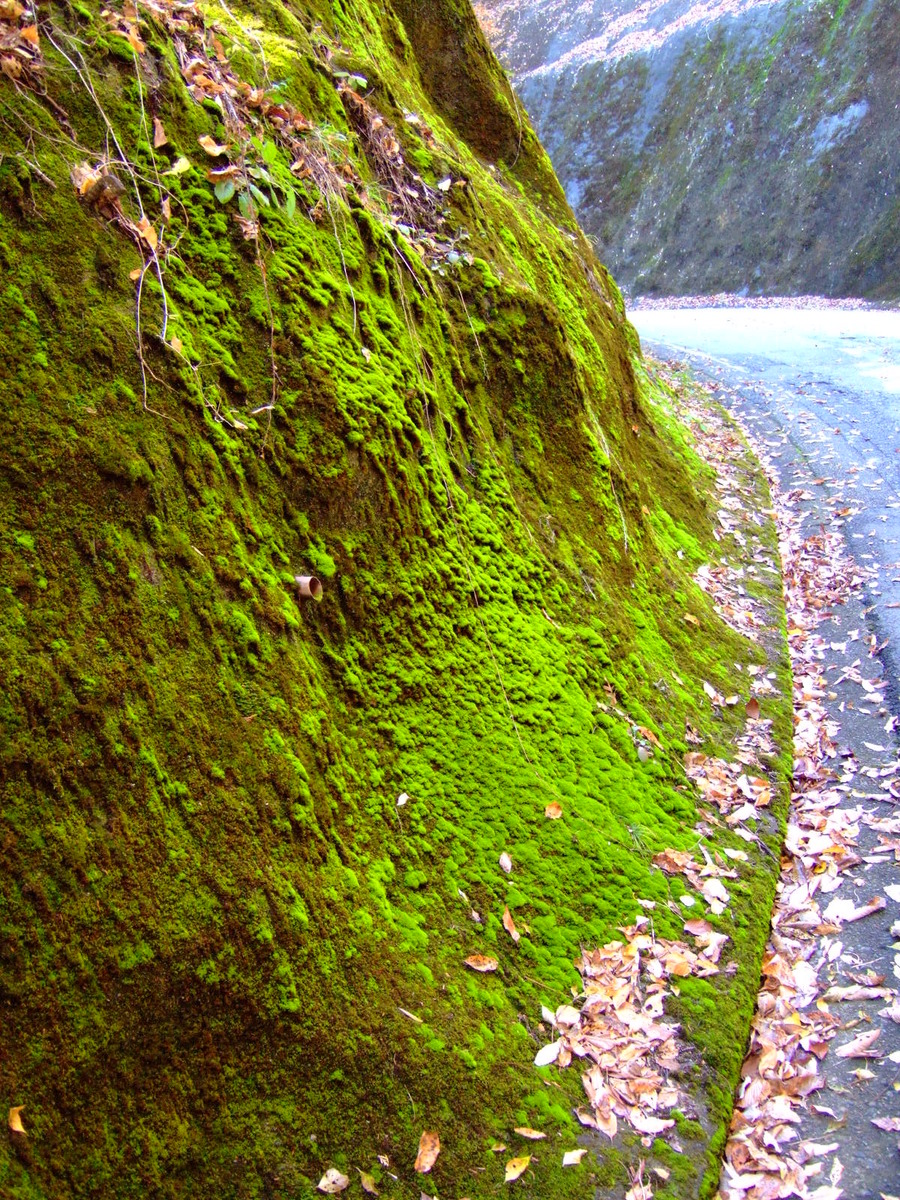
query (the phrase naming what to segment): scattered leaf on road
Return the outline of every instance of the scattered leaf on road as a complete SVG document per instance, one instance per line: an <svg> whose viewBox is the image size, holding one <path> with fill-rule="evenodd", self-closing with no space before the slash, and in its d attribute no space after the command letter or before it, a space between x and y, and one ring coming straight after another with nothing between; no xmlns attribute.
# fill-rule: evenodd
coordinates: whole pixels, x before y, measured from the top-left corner
<svg viewBox="0 0 900 1200"><path fill-rule="evenodd" d="M840 1047L835 1051L835 1055L842 1058L861 1057L878 1057L878 1053L870 1050L880 1036L882 1030L878 1028L861 1034L850 1042Z"/></svg>

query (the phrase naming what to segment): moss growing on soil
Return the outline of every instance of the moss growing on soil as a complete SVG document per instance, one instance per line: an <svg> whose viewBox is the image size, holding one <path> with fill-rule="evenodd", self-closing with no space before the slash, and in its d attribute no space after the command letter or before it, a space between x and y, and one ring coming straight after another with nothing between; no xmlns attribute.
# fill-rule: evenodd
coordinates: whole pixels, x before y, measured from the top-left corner
<svg viewBox="0 0 900 1200"><path fill-rule="evenodd" d="M519 1190L563 1198L624 1170L615 1151L563 1172L560 1153L575 1144L579 1075L533 1068L541 1003L560 1004L579 983L572 959L635 916L635 898L669 898L652 853L696 845L694 799L681 770L686 721L725 744L738 719L711 714L700 681L730 689L729 663L763 656L720 623L689 571L714 553L708 474L633 365L636 345L615 286L574 224L548 163L464 3L294 5L261 0L203 7L210 62L229 61L254 101L240 136L227 105L189 86L159 7L138 10L139 54L94 3L49 9L39 22L45 69L30 89L0 77L0 561L0 677L3 839L0 966L5 1048L0 1099L23 1105L27 1132L0 1149L0 1188L5 1196L309 1196L326 1167L372 1172L386 1197L421 1190L412 1166L421 1129L439 1129L443 1148L427 1189L476 1197L495 1193L503 1167L489 1147L526 1123L550 1134ZM696 1085L714 1137L725 1128L752 988L721 994L718 1033L699 998L692 1029L708 1063ZM76 193L70 170L105 156L126 183L120 212L162 233L158 278L146 240ZM763 861L748 878L754 895L729 928L744 981L755 977L773 882ZM402 187L441 197L431 228L398 217L372 113L392 130L407 168ZM323 176L296 171L260 96L302 112ZM264 197L217 199L207 168L229 162ZM322 603L301 599L293 577L313 573L325 582ZM654 730L662 745L648 764L637 757L638 725ZM495 956L498 972L479 976L462 964L472 952ZM660 905L656 932L677 937L680 920ZM516 947L500 925L507 904L523 936ZM197 144L205 136L229 148L212 160ZM343 92L352 73L367 109ZM168 139L153 149L153 117Z"/></svg>

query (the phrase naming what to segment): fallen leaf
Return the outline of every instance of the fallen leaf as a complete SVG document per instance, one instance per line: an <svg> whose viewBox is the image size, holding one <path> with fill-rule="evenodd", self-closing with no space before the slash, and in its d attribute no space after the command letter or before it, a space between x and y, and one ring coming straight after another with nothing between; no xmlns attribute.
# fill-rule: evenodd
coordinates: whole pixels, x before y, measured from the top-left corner
<svg viewBox="0 0 900 1200"><path fill-rule="evenodd" d="M409 799L409 795L405 792L402 792L398 797L396 803L396 807L401 807L405 806Z"/></svg>
<svg viewBox="0 0 900 1200"><path fill-rule="evenodd" d="M523 1127L515 1127L514 1131L521 1136L530 1140L540 1140L546 1138L547 1134L529 1127L521 1126Z"/></svg>
<svg viewBox="0 0 900 1200"><path fill-rule="evenodd" d="M418 1173L426 1173L430 1172L440 1152L441 1147L438 1133L433 1131L423 1131L420 1139L417 1156L415 1161L414 1168Z"/></svg>
<svg viewBox="0 0 900 1200"><path fill-rule="evenodd" d="M886 894L894 901L900 902L900 885L893 884L885 887Z"/></svg>
<svg viewBox="0 0 900 1200"><path fill-rule="evenodd" d="M170 346L176 354L181 354L183 350L183 344L180 338L175 335L174 334L170 340Z"/></svg>
<svg viewBox="0 0 900 1200"><path fill-rule="evenodd" d="M562 1039L547 1044L539 1050L534 1059L534 1064L539 1067L549 1065L556 1061L559 1055L562 1045Z"/></svg>
<svg viewBox="0 0 900 1200"><path fill-rule="evenodd" d="M176 161L171 168L163 173L166 175L173 175L178 176L190 170L192 165L189 159L181 155Z"/></svg>
<svg viewBox="0 0 900 1200"><path fill-rule="evenodd" d="M748 718L754 720L758 719L760 714L760 705L758 700L753 696L747 703L745 707L745 711Z"/></svg>
<svg viewBox="0 0 900 1200"><path fill-rule="evenodd" d="M862 1057L878 1057L877 1052L870 1053L870 1049L881 1034L881 1029L877 1028L863 1033L835 1051L836 1056L841 1058Z"/></svg>
<svg viewBox="0 0 900 1200"><path fill-rule="evenodd" d="M335 1194L340 1192L347 1188L349 1184L349 1178L334 1168L329 1168L322 1177L317 1186L318 1190L324 1193L331 1194Z"/></svg>
<svg viewBox="0 0 900 1200"><path fill-rule="evenodd" d="M586 1148L579 1148L564 1153L562 1161L562 1166L578 1165L583 1157L587 1152Z"/></svg>
<svg viewBox="0 0 900 1200"><path fill-rule="evenodd" d="M900 1117L879 1117L871 1119L871 1123L880 1129L889 1132L900 1132Z"/></svg>
<svg viewBox="0 0 900 1200"><path fill-rule="evenodd" d="M142 276L144 269L143 267L137 267L129 273L129 277L132 281L136 281Z"/></svg>
<svg viewBox="0 0 900 1200"><path fill-rule="evenodd" d="M505 1169L505 1182L511 1182L517 1180L525 1171L528 1167L531 1161L531 1156L527 1155L508 1160Z"/></svg>
<svg viewBox="0 0 900 1200"><path fill-rule="evenodd" d="M154 148L159 148L169 143L162 122L159 118L154 116L153 119L153 127L154 131L153 138L153 144Z"/></svg>
<svg viewBox="0 0 900 1200"><path fill-rule="evenodd" d="M30 42L35 46L39 45L39 36L37 26L29 26L21 29L18 32L21 38Z"/></svg>
<svg viewBox="0 0 900 1200"><path fill-rule="evenodd" d="M198 144L211 156L216 157L224 154L227 150L227 145L216 143L210 135L204 135L198 138Z"/></svg>
<svg viewBox="0 0 900 1200"><path fill-rule="evenodd" d="M847 1001L862 1001L883 998L888 1000L893 994L891 989L882 987L868 987L857 985L850 986L832 986L822 995L822 1000L828 1003Z"/></svg>
<svg viewBox="0 0 900 1200"><path fill-rule="evenodd" d="M514 942L518 943L520 939L520 935L516 927L508 906L506 906L503 913L502 922L504 927L511 937Z"/></svg>
<svg viewBox="0 0 900 1200"><path fill-rule="evenodd" d="M508 874L512 869L512 861L510 855L504 851L499 858L499 864L503 871Z"/></svg>
<svg viewBox="0 0 900 1200"><path fill-rule="evenodd" d="M8 1122L10 1131L14 1133L22 1134L26 1133L20 1115L25 1106L21 1105L9 1108Z"/></svg>
<svg viewBox="0 0 900 1200"><path fill-rule="evenodd" d="M156 250L158 243L158 236L156 230L146 217L147 216L143 216L137 226L139 234L149 246L151 250Z"/></svg>
<svg viewBox="0 0 900 1200"><path fill-rule="evenodd" d="M563 814L563 810L560 804L556 802L552 802L545 807L545 816L550 819L555 820L561 818Z"/></svg>
<svg viewBox="0 0 900 1200"><path fill-rule="evenodd" d="M497 960L487 956L479 954L475 954L468 957L464 960L465 965L478 972L485 973L496 971L499 965Z"/></svg>
<svg viewBox="0 0 900 1200"><path fill-rule="evenodd" d="M357 1168L360 1178L361 1185L364 1191L372 1195L379 1196L373 1176Z"/></svg>

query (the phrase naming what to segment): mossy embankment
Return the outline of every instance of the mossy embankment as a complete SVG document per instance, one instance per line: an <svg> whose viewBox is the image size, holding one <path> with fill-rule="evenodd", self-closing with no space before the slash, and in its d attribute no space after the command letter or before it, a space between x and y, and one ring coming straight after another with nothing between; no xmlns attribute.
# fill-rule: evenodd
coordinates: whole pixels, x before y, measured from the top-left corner
<svg viewBox="0 0 900 1200"><path fill-rule="evenodd" d="M39 65L0 77L0 702L2 782L0 980L4 1033L0 1100L23 1105L27 1137L11 1134L0 1150L0 1192L13 1197L302 1197L329 1166L375 1172L383 1196L418 1194L412 1163L422 1128L439 1130L443 1148L426 1190L478 1198L502 1188L502 1162L489 1149L523 1123L548 1132L518 1190L561 1198L623 1177L618 1150L561 1170L561 1151L575 1144L578 1073L533 1068L541 1003L559 1004L579 982L571 960L635 915L635 898L657 899L657 932L682 932L653 852L697 845L695 800L681 768L687 721L714 745L727 745L738 716L710 711L701 680L734 690L732 663L764 657L720 622L690 572L716 553L708 475L635 366L637 347L617 290L575 225L547 161L465 4L257 3L105 10L90 2L38 10ZM695 1086L716 1149L752 1009L773 881L765 858L747 873L721 926L731 934L738 973L708 983L682 1016L698 1050ZM684 1139L670 1186L685 1195L713 1179L709 1147ZM325 582L322 604L300 599L292 579L310 572ZM497 973L477 976L462 965L472 952L497 957ZM507 905L523 936L515 946L500 923ZM647 763L637 756L650 731L661 743Z"/></svg>

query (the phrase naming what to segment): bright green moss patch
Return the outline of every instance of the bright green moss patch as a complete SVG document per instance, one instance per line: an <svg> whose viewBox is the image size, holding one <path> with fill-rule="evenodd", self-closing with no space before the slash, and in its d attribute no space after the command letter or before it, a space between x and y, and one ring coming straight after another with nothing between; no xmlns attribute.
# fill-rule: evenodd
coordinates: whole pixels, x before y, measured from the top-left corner
<svg viewBox="0 0 900 1200"><path fill-rule="evenodd" d="M302 107L310 146L355 177L343 190L294 170L263 117L245 154L270 202L254 201L258 237L236 221L238 199L217 200L197 137L234 138L220 108L190 96L167 29L142 9L140 61L91 6L52 11L47 31L62 49L76 44L156 229L163 230L163 293L149 268L141 286L142 374L134 319L138 247L105 215L77 197L68 174L84 157L50 109L1 83L0 240L0 416L0 647L4 856L0 946L9 1104L24 1104L28 1136L0 1155L0 1190L12 1195L309 1197L326 1167L374 1172L385 1196L421 1191L412 1167L421 1129L439 1128L443 1149L428 1186L441 1194L494 1195L503 1171L490 1146L524 1123L553 1135L520 1189L564 1198L624 1176L618 1149L563 1172L561 1153L575 1145L579 1074L533 1068L542 1006L570 998L579 948L609 940L642 898L658 900L657 934L679 936L666 878L649 864L658 849L695 845L696 804L681 767L687 723L727 744L738 717L712 718L700 680L728 688L731 662L765 658L719 622L689 572L716 552L706 472L640 372L618 292L584 240L466 5L429 3L427 25L405 4L295 11L276 2L203 9L234 69L273 100ZM761 863L729 930L742 971L734 992L683 994L685 1026L709 1065L695 1080L712 1136L725 1129L773 880ZM439 254L388 214L384 168L339 89L348 71L365 78L367 101L395 131L405 162L436 188L442 179ZM108 133L97 103L46 37L47 87L98 162ZM169 141L152 155L138 100L163 123ZM295 575L324 580L322 603L300 598ZM480 976L462 965L472 953L497 958L498 971ZM649 763L637 756L643 726L661 743ZM516 947L500 922L508 905L522 936ZM122 212L139 216L130 175Z"/></svg>

